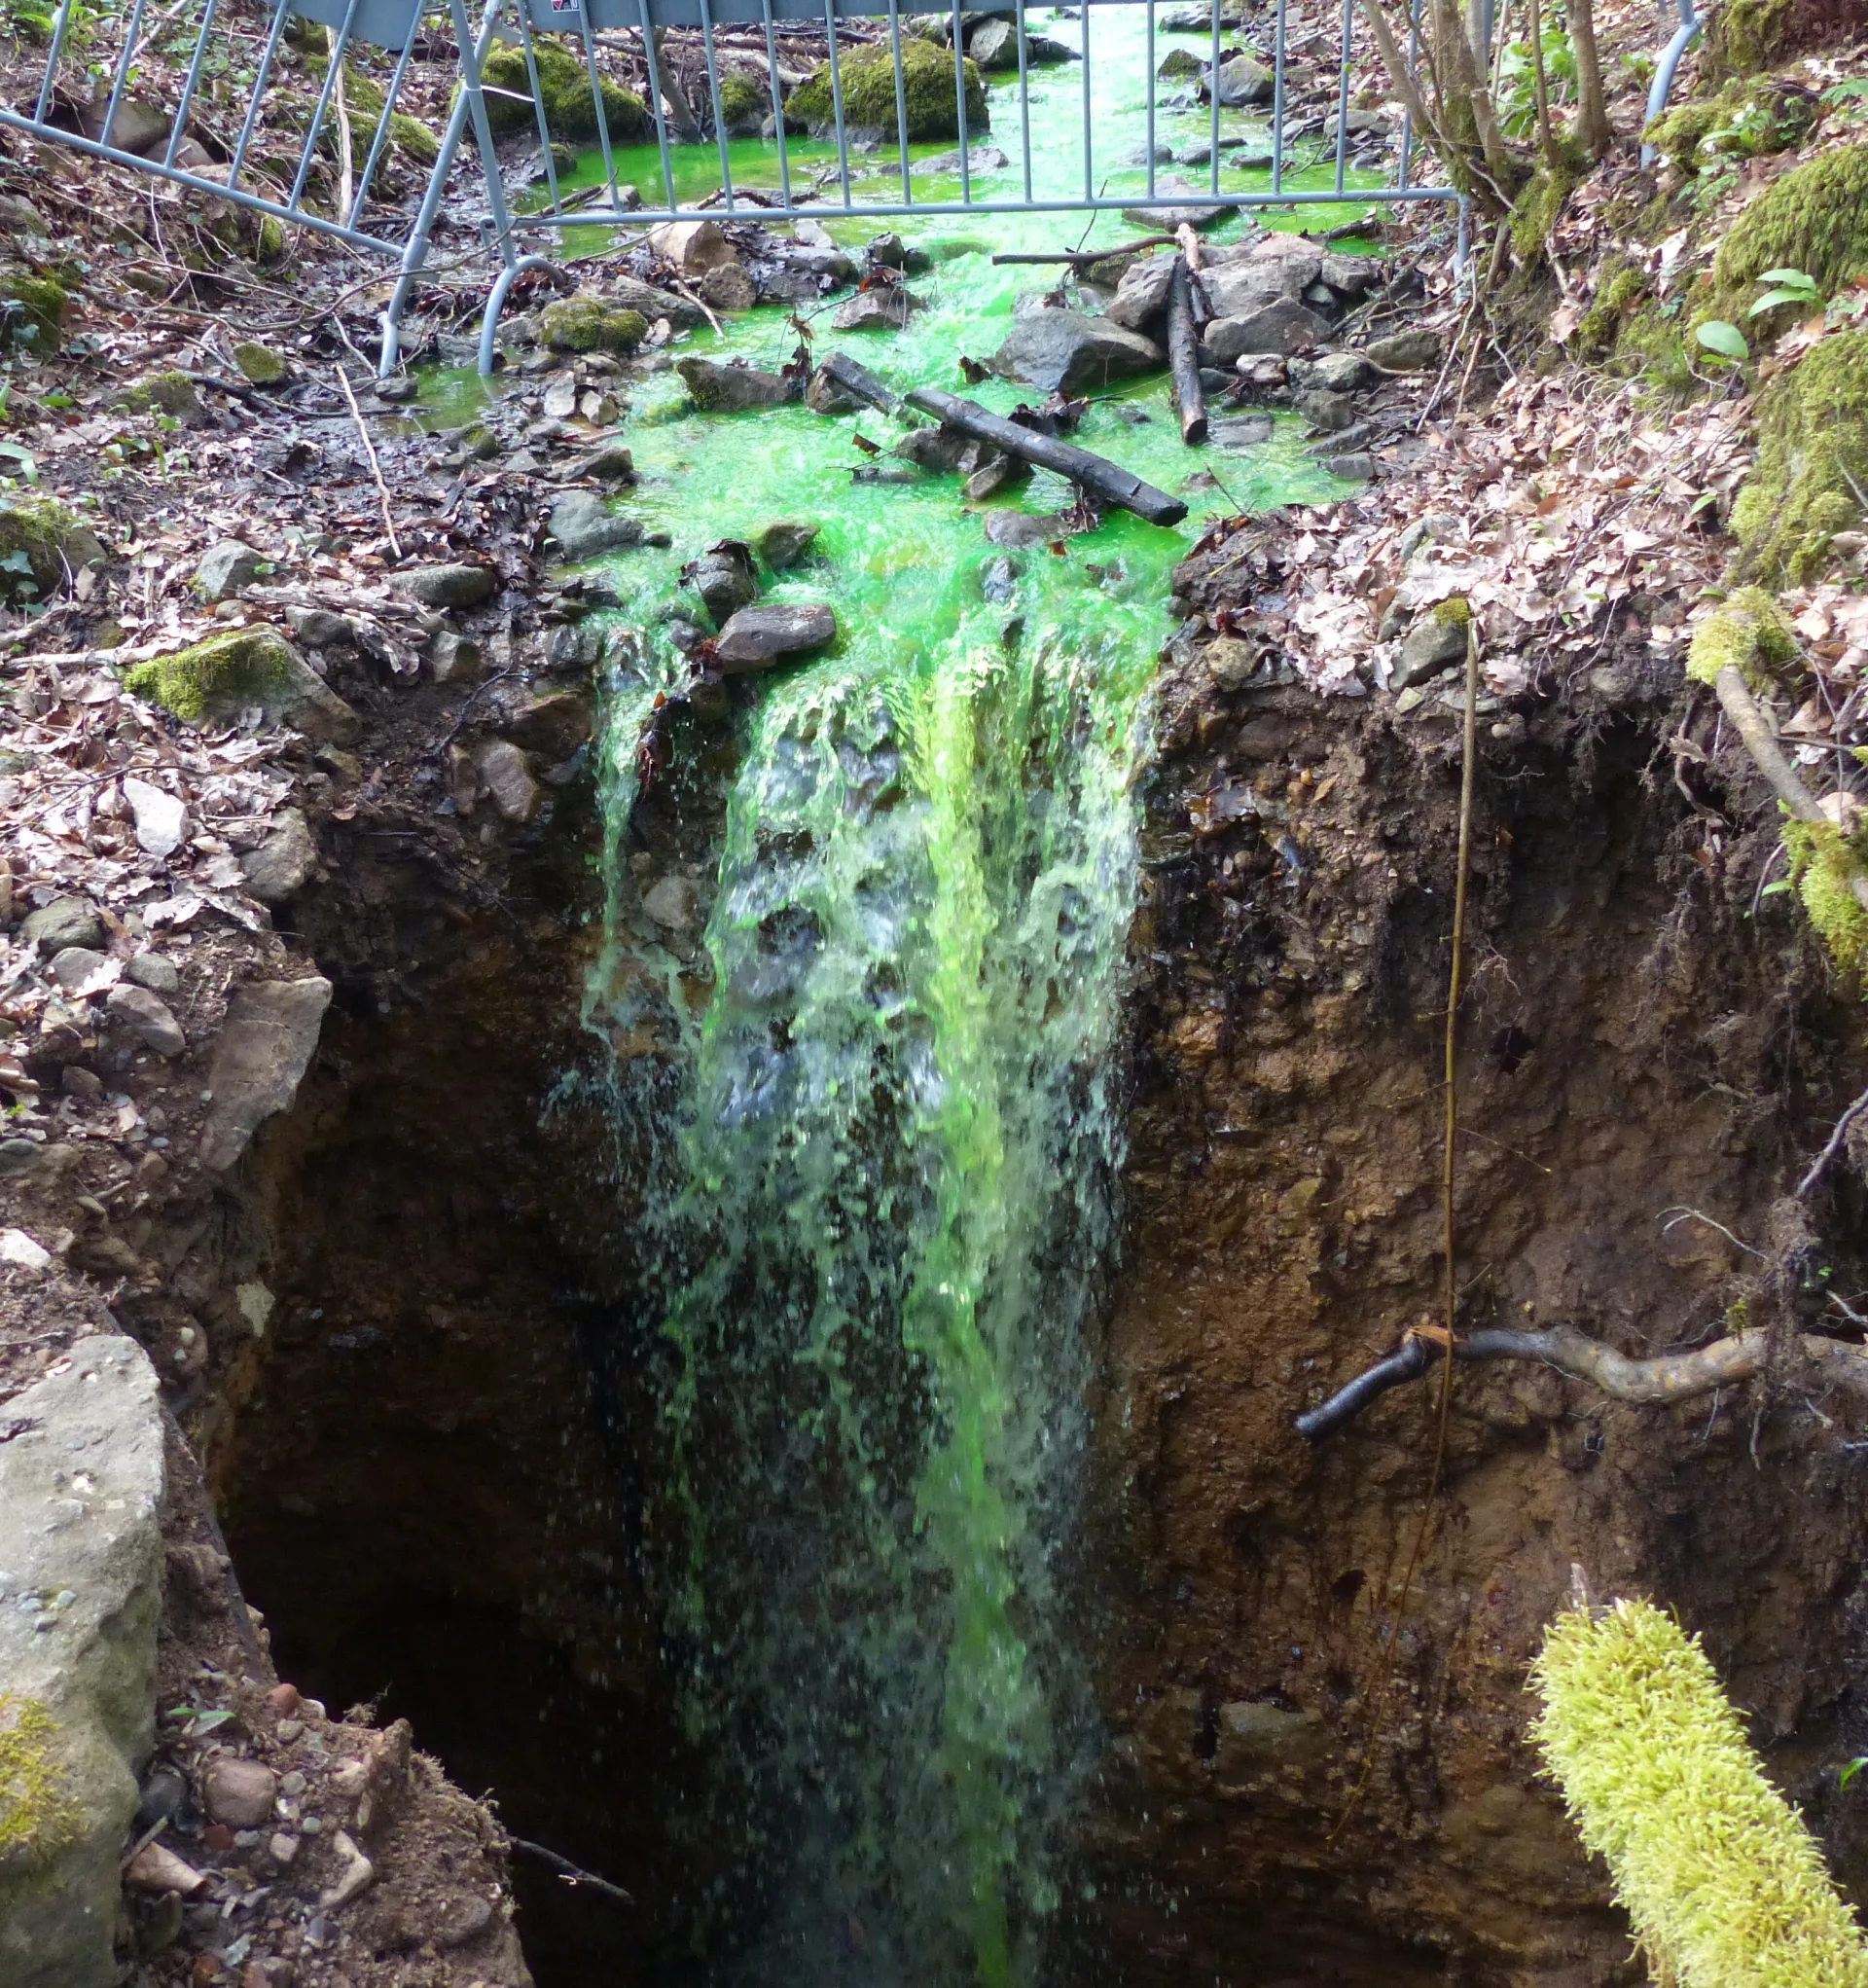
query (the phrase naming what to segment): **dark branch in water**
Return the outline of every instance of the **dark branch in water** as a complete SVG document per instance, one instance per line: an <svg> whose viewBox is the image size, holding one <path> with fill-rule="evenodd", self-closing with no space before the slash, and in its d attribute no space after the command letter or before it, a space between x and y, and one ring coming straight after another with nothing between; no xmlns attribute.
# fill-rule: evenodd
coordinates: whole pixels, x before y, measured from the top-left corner
<svg viewBox="0 0 1868 1988"><path fill-rule="evenodd" d="M1567 1324L1542 1329L1490 1329L1465 1334L1454 1349L1460 1360L1523 1359L1542 1361L1572 1377L1591 1382L1614 1399L1640 1403L1676 1403L1756 1376L1765 1362L1771 1335L1761 1328L1747 1330L1692 1351L1641 1359L1622 1355ZM1323 1403L1295 1419L1297 1431L1313 1442L1330 1435L1389 1390L1421 1377L1436 1363L1441 1349L1420 1336L1410 1335L1400 1349L1350 1381ZM1829 1383L1868 1399L1868 1351L1849 1343L1815 1335L1802 1335L1801 1347Z"/></svg>
<svg viewBox="0 0 1868 1988"><path fill-rule="evenodd" d="M584 1869L545 1847L525 1839L508 1837L509 1848L515 1853L544 1863L557 1873L564 1882L573 1887L588 1885L626 1904L634 1905L633 1896L620 1887Z"/></svg>

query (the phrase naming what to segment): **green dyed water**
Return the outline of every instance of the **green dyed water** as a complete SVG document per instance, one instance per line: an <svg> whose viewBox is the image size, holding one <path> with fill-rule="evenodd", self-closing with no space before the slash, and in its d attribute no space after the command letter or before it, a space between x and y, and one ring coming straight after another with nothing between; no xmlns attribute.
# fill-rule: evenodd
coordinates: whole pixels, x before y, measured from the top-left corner
<svg viewBox="0 0 1868 1988"><path fill-rule="evenodd" d="M1034 1981L1068 1876L1066 1828L1095 1735L1074 1637L1073 1526L1085 1428L1086 1325L1114 1247L1123 1130L1115 1074L1119 981L1136 877L1136 790L1168 573L1207 511L1324 496L1336 489L1284 431L1254 452L1186 452L1160 380L1092 408L1078 439L1169 489L1203 469L1224 481L1176 533L1115 514L1094 533L1012 556L988 599L981 576L996 555L950 477L904 488L852 482L854 431L893 439L884 416L697 416L668 375L634 393L635 509L673 535L675 550L619 556L623 646L609 684L603 779L608 892L604 947L588 991L587 1019L613 1055L615 1111L647 1180L641 1333L661 1349L660 1456L649 1504L654 1577L691 1733L713 1772L685 1821L726 1874L697 1922L712 1980L1005 1985ZM726 766L724 825L681 827L663 777L642 795L636 747L652 705L685 671L664 633L684 559L788 516L821 523L811 562L768 582L766 598L832 601L843 633L833 653L752 685L706 749ZM990 246L1059 241L1057 219L970 219L907 231L941 256L907 333L849 344L896 384L955 383L955 354L996 345L1032 272L990 266ZM1091 9L1101 128L1138 130L1142 50L1128 9ZM1060 174L1082 131L1075 75L1053 74L1033 93L1034 137ZM733 329L734 349L775 364L796 338L773 311ZM1049 512L1071 494L1041 474L1013 502ZM1009 410L1020 390L988 383L979 398ZM660 800L662 827L645 837L637 809Z"/></svg>

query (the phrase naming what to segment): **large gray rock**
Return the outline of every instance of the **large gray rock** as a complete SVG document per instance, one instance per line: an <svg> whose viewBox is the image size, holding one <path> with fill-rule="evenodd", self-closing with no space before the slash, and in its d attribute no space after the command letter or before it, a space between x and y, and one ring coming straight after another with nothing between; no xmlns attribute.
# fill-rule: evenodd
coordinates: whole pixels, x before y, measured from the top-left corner
<svg viewBox="0 0 1868 1988"><path fill-rule="evenodd" d="M1440 364L1443 347L1441 334L1430 330L1418 329L1395 334L1374 342L1367 347L1366 356L1372 364L1385 372L1402 373L1431 370Z"/></svg>
<svg viewBox="0 0 1868 1988"><path fill-rule="evenodd" d="M1017 68L1019 56L1018 31L1014 22L990 17L974 28L966 46L966 54L982 71Z"/></svg>
<svg viewBox="0 0 1868 1988"><path fill-rule="evenodd" d="M195 583L198 592L205 601L217 601L237 595L257 581L266 562L262 554L240 541L230 539L214 544L202 558L198 568Z"/></svg>
<svg viewBox="0 0 1868 1988"><path fill-rule="evenodd" d="M1272 102L1275 92L1273 70L1241 53L1222 60L1218 73L1218 99L1223 107L1237 107ZM1202 96L1210 95L1209 86L1203 82Z"/></svg>
<svg viewBox="0 0 1868 1988"><path fill-rule="evenodd" d="M840 305L832 318L832 329L842 331L873 329L902 330L913 312L926 307L923 301L900 284L858 292Z"/></svg>
<svg viewBox="0 0 1868 1988"><path fill-rule="evenodd" d="M1243 355L1287 354L1309 345L1321 343L1329 337L1330 325L1300 301L1279 299L1261 306L1240 316L1218 318L1205 328L1203 341L1217 363L1229 366Z"/></svg>
<svg viewBox="0 0 1868 1988"><path fill-rule="evenodd" d="M66 1369L9 1399L0 1412L9 1439L0 1445L0 1979L10 1988L107 1988L118 1979L112 1950L120 1900L119 1859L137 1800L137 1780L153 1750L164 1441L155 1374L143 1351L129 1338L98 1335L73 1347Z"/></svg>
<svg viewBox="0 0 1868 1988"><path fill-rule="evenodd" d="M200 1156L204 1165L218 1173L234 1165L265 1119L289 1107L316 1048L323 1015L333 994L330 981L315 976L292 982L250 983L237 989L232 998L210 1070L211 1106L201 1134Z"/></svg>
<svg viewBox="0 0 1868 1988"><path fill-rule="evenodd" d="M602 284L600 294L604 302L617 307L637 310L652 324L659 318L665 318L676 327L694 326L702 322L704 314L698 306L680 296L629 276L614 276Z"/></svg>
<svg viewBox="0 0 1868 1988"><path fill-rule="evenodd" d="M1208 439L1214 446L1231 449L1257 447L1269 442L1274 434L1274 423L1270 414L1255 413L1214 419L1209 423Z"/></svg>
<svg viewBox="0 0 1868 1988"><path fill-rule="evenodd" d="M1270 302L1301 299L1306 288L1316 280L1321 262L1320 253L1301 243L1295 253L1283 246L1286 237L1274 237L1256 245L1251 252L1214 264L1203 271L1201 280L1214 316L1240 316Z"/></svg>
<svg viewBox="0 0 1868 1988"><path fill-rule="evenodd" d="M390 575L390 584L401 594L427 606L443 609L470 608L489 600L498 590L498 576L492 569L479 564L455 563L415 567Z"/></svg>
<svg viewBox="0 0 1868 1988"><path fill-rule="evenodd" d="M826 604L770 604L743 607L727 621L715 644L714 656L723 673L731 674L760 669L788 656L822 648L836 638L837 627L834 611Z"/></svg>
<svg viewBox="0 0 1868 1988"><path fill-rule="evenodd" d="M1292 361L1288 375L1291 385L1300 391L1322 391L1334 393L1352 393L1375 383L1379 377L1360 352L1337 351L1323 354L1313 361Z"/></svg>
<svg viewBox="0 0 1868 1988"><path fill-rule="evenodd" d="M304 813L295 808L281 812L275 827L266 841L240 860L246 889L257 899L269 905L285 902L305 885L315 870L318 855Z"/></svg>
<svg viewBox="0 0 1868 1988"><path fill-rule="evenodd" d="M1164 366L1165 354L1153 341L1110 321L1068 310L1044 310L1018 321L988 363L1000 377L1024 381L1048 392L1056 390L1070 394L1101 389L1114 380Z"/></svg>
<svg viewBox="0 0 1868 1988"><path fill-rule="evenodd" d="M1106 311L1110 321L1126 329L1141 333L1167 313L1177 257L1170 253L1151 256L1132 266L1122 276L1116 295Z"/></svg>
<svg viewBox="0 0 1868 1988"><path fill-rule="evenodd" d="M736 412L783 404L790 396L790 383L781 376L747 367L720 364L697 357L679 359L674 367L698 408L707 412Z"/></svg>
<svg viewBox="0 0 1868 1988"><path fill-rule="evenodd" d="M19 936L29 944L36 944L48 959L69 947L103 948L108 942L104 923L96 908L81 897L60 897L25 917Z"/></svg>
<svg viewBox="0 0 1868 1988"><path fill-rule="evenodd" d="M549 528L564 559L575 561L593 557L603 552L640 544L644 533L639 519L610 512L605 501L591 491L573 490L560 497L551 512Z"/></svg>

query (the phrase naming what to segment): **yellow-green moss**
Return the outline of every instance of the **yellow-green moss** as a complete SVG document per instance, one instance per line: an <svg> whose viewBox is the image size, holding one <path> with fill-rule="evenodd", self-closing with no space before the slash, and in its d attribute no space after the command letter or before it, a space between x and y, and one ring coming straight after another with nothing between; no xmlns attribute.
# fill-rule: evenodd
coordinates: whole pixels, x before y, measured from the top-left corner
<svg viewBox="0 0 1868 1988"><path fill-rule="evenodd" d="M33 1863L55 1853L75 1838L82 1818L64 1789L64 1777L50 1749L58 1729L41 1701L0 1691L0 1854L17 1855Z"/></svg>
<svg viewBox="0 0 1868 1988"><path fill-rule="evenodd" d="M171 371L149 377L123 391L118 397L118 406L126 412L136 414L159 412L183 419L195 418L203 412L193 382L180 373Z"/></svg>
<svg viewBox="0 0 1868 1988"><path fill-rule="evenodd" d="M384 89L351 62L346 62L343 79L344 100L351 130L350 145L352 166L359 169L367 163L386 99ZM386 149L402 154L418 164L431 165L439 156L440 140L431 128L413 117L397 110L389 118L385 138ZM313 51L305 58L318 89L328 68L328 54ZM322 137L334 149L338 130L335 102L328 109ZM309 114L301 112L298 121L302 129ZM487 98L489 113L494 99Z"/></svg>
<svg viewBox="0 0 1868 1988"><path fill-rule="evenodd" d="M12 605L45 600L62 587L68 569L101 561L104 550L89 526L70 511L51 498L20 494L0 500L0 599Z"/></svg>
<svg viewBox="0 0 1868 1988"><path fill-rule="evenodd" d="M1657 304L1635 309L1625 321L1615 345L1615 357L1630 370L1640 373L1655 386L1674 395L1690 392L1696 384L1690 355L1678 320L1665 314Z"/></svg>
<svg viewBox="0 0 1868 1988"><path fill-rule="evenodd" d="M1772 380L1757 406L1758 460L1733 506L1732 526L1742 545L1742 571L1768 584L1805 584L1819 574L1828 561L1834 534L1858 527L1864 511L1856 488L1868 488L1868 331L1852 331L1822 340L1796 366Z"/></svg>
<svg viewBox="0 0 1868 1988"><path fill-rule="evenodd" d="M1646 273L1637 266L1620 258L1610 257L1602 265L1594 304L1579 321L1570 343L1579 357L1599 359L1614 349L1620 338L1625 318L1646 292Z"/></svg>
<svg viewBox="0 0 1868 1988"><path fill-rule="evenodd" d="M1868 874L1861 851L1832 823L1784 820L1780 837L1790 859L1791 879L1812 923L1840 971L1859 975L1868 954L1868 915L1853 892L1853 881Z"/></svg>
<svg viewBox="0 0 1868 1988"><path fill-rule="evenodd" d="M1651 123L1642 133L1644 141L1657 147L1679 171L1690 176L1705 163L1702 151L1724 157L1751 158L1783 151L1799 143L1814 122L1814 110L1808 96L1768 77L1735 80L1714 95L1687 100Z"/></svg>
<svg viewBox="0 0 1868 1988"><path fill-rule="evenodd" d="M261 343L248 341L233 345L233 357L242 376L252 384L262 387L275 386L287 378L287 366L283 356Z"/></svg>
<svg viewBox="0 0 1868 1988"><path fill-rule="evenodd" d="M563 45L544 37L534 37L533 50L541 101L550 137L571 142L594 140L598 134L595 105L585 61ZM487 120L494 134L537 130L523 51L504 45L490 52L482 73ZM602 105L612 144L637 143L650 134L650 116L642 99L606 81L602 82Z"/></svg>
<svg viewBox="0 0 1868 1988"><path fill-rule="evenodd" d="M291 687L294 675L292 651L280 636L268 629L243 629L215 636L173 654L137 665L125 674L124 685L132 695L157 704L181 718L194 721L212 714L274 702Z"/></svg>
<svg viewBox="0 0 1868 1988"><path fill-rule="evenodd" d="M1770 67L1783 48L1795 10L1795 0L1726 0L1726 4L1715 10L1706 35L1702 60L1705 73L1710 77L1748 74Z"/></svg>
<svg viewBox="0 0 1868 1988"><path fill-rule="evenodd" d="M1204 67L1199 58L1190 51L1183 49L1170 49L1158 65L1157 75L1162 81L1196 80L1204 75Z"/></svg>
<svg viewBox="0 0 1868 1988"><path fill-rule="evenodd" d="M1455 596L1435 604L1429 611L1429 618L1443 627L1463 629L1472 621L1471 606L1466 598Z"/></svg>
<svg viewBox="0 0 1868 1988"><path fill-rule="evenodd" d="M1511 210L1510 227L1513 249L1521 266L1536 262L1580 174L1574 165L1566 157L1556 163L1541 162L1519 195Z"/></svg>
<svg viewBox="0 0 1868 1988"><path fill-rule="evenodd" d="M719 103L721 119L729 128L758 123L763 120L766 109L766 93L749 78L741 74L730 73L721 78L719 86Z"/></svg>
<svg viewBox="0 0 1868 1988"><path fill-rule="evenodd" d="M903 82L909 140L917 141L958 137L958 121L952 54L929 43L910 37L902 42ZM840 56L839 71L845 122L848 126L880 130L887 141L898 139L894 64L885 43ZM789 95L784 105L787 119L810 127L830 125L834 114L830 68L825 62ZM970 58L962 58L968 136L989 129L987 96L979 70Z"/></svg>
<svg viewBox="0 0 1868 1988"><path fill-rule="evenodd" d="M1552 1624L1532 1675L1543 1707L1532 1731L1586 1846L1605 1861L1653 1972L1690 1988L1868 1988L1868 1946L1831 1881L1811 1831L1765 1776L1703 1649L1668 1614L1646 1603L1622 1601L1609 1609L1566 1611Z"/></svg>
<svg viewBox="0 0 1868 1988"><path fill-rule="evenodd" d="M1788 172L1740 215L1719 246L1712 268L1712 293L1706 315L1739 321L1755 296L1755 287L1767 270L1792 268L1810 276L1823 296L1833 295L1858 274L1868 274L1868 144L1856 144L1823 155Z"/></svg>
<svg viewBox="0 0 1868 1988"><path fill-rule="evenodd" d="M0 339L24 344L30 351L42 355L57 351L62 339L64 314L68 300L66 290L55 280L16 272L0 272Z"/></svg>
<svg viewBox="0 0 1868 1988"><path fill-rule="evenodd" d="M1724 667L1736 667L1753 691L1765 688L1774 673L1797 662L1800 654L1793 630L1773 596L1758 586L1739 588L1696 629L1686 664L1686 674L1693 680L1711 686Z"/></svg>
<svg viewBox="0 0 1868 1988"><path fill-rule="evenodd" d="M556 350L573 352L603 351L621 353L633 351L648 334L647 320L641 312L609 305L594 297L577 296L549 303L540 313L539 324L544 343Z"/></svg>

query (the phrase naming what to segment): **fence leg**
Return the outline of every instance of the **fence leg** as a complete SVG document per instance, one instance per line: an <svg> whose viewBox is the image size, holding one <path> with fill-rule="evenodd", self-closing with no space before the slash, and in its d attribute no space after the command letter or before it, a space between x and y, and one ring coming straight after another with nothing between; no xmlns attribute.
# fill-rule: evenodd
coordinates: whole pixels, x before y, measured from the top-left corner
<svg viewBox="0 0 1868 1988"><path fill-rule="evenodd" d="M498 323L510 291L518 277L525 273L536 271L547 273L560 290L576 288L576 278L561 266L543 256L523 255L502 270L489 294L483 317L478 354L478 374L483 379L492 375Z"/></svg>

